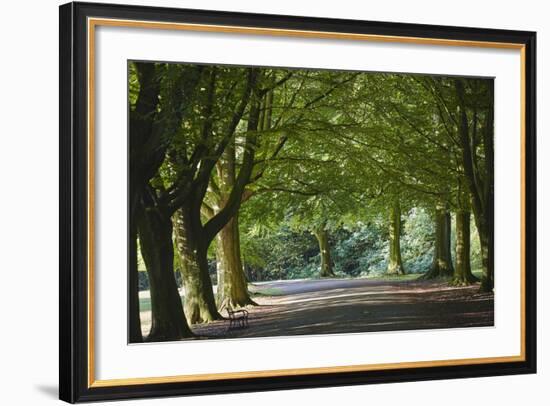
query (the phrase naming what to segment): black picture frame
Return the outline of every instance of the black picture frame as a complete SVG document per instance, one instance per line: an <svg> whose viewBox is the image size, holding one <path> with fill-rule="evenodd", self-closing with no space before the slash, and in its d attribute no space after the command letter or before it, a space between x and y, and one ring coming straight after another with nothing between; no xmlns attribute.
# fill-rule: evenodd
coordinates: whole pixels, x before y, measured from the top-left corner
<svg viewBox="0 0 550 406"><path fill-rule="evenodd" d="M60 33L59 37L60 61L60 207L60 268L59 289L60 333L59 350L60 355L59 398L68 402L74 402L153 397L258 391L457 378L536 373L536 32L347 20L150 7L86 3L68 3L60 7ZM87 278L88 254L88 239L87 138L88 111L87 106L87 21L88 17L265 28L336 33L366 34L385 36L517 44L523 46L525 60L524 107L524 228L525 232L524 253L525 280L524 285L524 341L525 356L523 360L512 362L480 363L348 372L314 373L281 376L207 380L192 382L172 382L93 387L88 380L88 282Z"/></svg>

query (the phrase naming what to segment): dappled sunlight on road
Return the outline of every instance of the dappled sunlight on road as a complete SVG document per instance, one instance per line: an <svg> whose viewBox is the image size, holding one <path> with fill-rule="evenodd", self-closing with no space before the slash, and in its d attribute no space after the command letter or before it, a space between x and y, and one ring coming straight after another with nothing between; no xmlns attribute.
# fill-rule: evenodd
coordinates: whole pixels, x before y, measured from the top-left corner
<svg viewBox="0 0 550 406"><path fill-rule="evenodd" d="M251 290L257 294L253 299L260 305L249 308L250 328L227 331L228 321L224 320L212 323L192 326L193 331L204 338L237 338L313 334L347 333L382 331L492 326L494 322L493 305L493 294L478 294L479 285L452 287L443 282L433 281L384 281L369 279L330 279L325 280L276 281L271 283L253 284ZM150 327L150 311L141 312L142 330L146 333ZM261 292L277 292L275 296L270 296Z"/></svg>

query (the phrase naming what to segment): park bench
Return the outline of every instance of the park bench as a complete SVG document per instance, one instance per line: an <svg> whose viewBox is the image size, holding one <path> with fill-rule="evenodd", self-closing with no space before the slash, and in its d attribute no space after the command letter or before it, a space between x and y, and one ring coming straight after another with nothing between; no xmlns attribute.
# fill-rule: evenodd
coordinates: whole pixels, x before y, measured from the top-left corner
<svg viewBox="0 0 550 406"><path fill-rule="evenodd" d="M236 326L243 328L248 327L248 311L243 309L238 310L234 310L227 306L227 310L230 322L229 327L229 329Z"/></svg>
<svg viewBox="0 0 550 406"><path fill-rule="evenodd" d="M248 318L249 312L244 309L240 309L236 310L226 303L224 303L220 309L226 308L229 319L229 323L228 330L229 330L235 327L243 328L248 327Z"/></svg>

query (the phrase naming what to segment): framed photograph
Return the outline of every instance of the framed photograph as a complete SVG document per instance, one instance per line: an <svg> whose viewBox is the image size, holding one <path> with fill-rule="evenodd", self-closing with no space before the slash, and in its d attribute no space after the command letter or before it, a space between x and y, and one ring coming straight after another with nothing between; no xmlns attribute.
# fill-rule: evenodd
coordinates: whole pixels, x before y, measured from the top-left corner
<svg viewBox="0 0 550 406"><path fill-rule="evenodd" d="M530 373L536 372L536 295L535 32L531 32L69 2L60 7L60 399L70 402L314 387Z"/></svg>

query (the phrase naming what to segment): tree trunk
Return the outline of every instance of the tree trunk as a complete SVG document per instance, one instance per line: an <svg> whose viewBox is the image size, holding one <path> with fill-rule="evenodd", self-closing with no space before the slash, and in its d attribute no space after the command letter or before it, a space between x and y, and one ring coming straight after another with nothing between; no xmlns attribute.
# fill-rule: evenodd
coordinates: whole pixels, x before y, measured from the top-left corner
<svg viewBox="0 0 550 406"><path fill-rule="evenodd" d="M456 214L456 265L452 284L457 285L467 285L476 282L477 278L472 273L470 259L470 212L459 210Z"/></svg>
<svg viewBox="0 0 550 406"><path fill-rule="evenodd" d="M216 251L217 259L217 273L218 277L217 296L218 307L227 306L234 308L257 304L250 297L242 263L240 247L240 239L238 225L238 215L235 215L217 235L217 247Z"/></svg>
<svg viewBox="0 0 550 406"><path fill-rule="evenodd" d="M449 212L444 208L438 207L435 212L435 236L434 259L430 270L420 278L422 279L445 278L449 278L453 276L454 272L452 263L451 248L451 217Z"/></svg>
<svg viewBox="0 0 550 406"><path fill-rule="evenodd" d="M237 210L232 217L228 217L225 224L216 235L217 242L216 247L218 284L217 289L217 302L220 309L224 307L236 308L256 304L250 297L248 290L248 284L245 278L241 256L240 239ZM236 140L232 140L227 146L216 165L219 183L216 193L213 193L218 208L216 215L227 205L233 192L237 186L236 161ZM249 114L248 130L252 132L247 138L248 147L254 151L256 147L256 135L252 135L259 129L264 130L270 120L270 108L264 105L261 109L256 92L252 97L252 102ZM239 208L244 188L238 197ZM247 177L247 182L250 177L251 171Z"/></svg>
<svg viewBox="0 0 550 406"><path fill-rule="evenodd" d="M129 262L128 275L128 290L128 297L129 337L128 339L129 343L138 343L143 341L140 318L139 295L139 283L137 259L137 230L135 221L130 221L129 240L129 251L128 258Z"/></svg>
<svg viewBox="0 0 550 406"><path fill-rule="evenodd" d="M207 248L200 231L197 231L193 225L190 212L184 207L174 213L176 244L181 259L182 267L182 276L185 293L185 313L189 324L205 323L220 319L222 318L216 308L212 285L208 271Z"/></svg>
<svg viewBox="0 0 550 406"><path fill-rule="evenodd" d="M319 249L320 250L321 264L320 277L334 277L335 275L333 269L332 259L331 258L330 247L327 230L323 227L314 231L314 234L318 241Z"/></svg>
<svg viewBox="0 0 550 406"><path fill-rule="evenodd" d="M176 340L193 335L186 322L182 304L177 287L173 265L172 221L159 208L147 208L138 218L138 228L141 251L147 269L150 285L152 316L152 324L150 332L147 338L148 341L159 341Z"/></svg>
<svg viewBox="0 0 550 406"><path fill-rule="evenodd" d="M484 292L491 292L494 287L494 260L493 256L494 250L494 236L493 229L485 224L486 219L480 218L476 220L476 224L480 241L483 274L482 274L480 290Z"/></svg>
<svg viewBox="0 0 550 406"><path fill-rule="evenodd" d="M493 105L494 95L494 81L488 81L488 104L483 131L483 144L484 166L482 170L478 164L476 152L472 147L468 118L466 109L464 85L460 79L455 79L455 88L459 103L459 136L462 152L462 160L465 176L470 193L473 212L480 239L483 273L480 290L484 292L491 292L494 287L494 169L494 109ZM472 130L477 131L475 125Z"/></svg>
<svg viewBox="0 0 550 406"><path fill-rule="evenodd" d="M404 275L405 271L402 262L400 245L401 227L401 211L399 202L395 202L390 209L389 228L389 244L390 244L388 268L386 273L389 275Z"/></svg>

